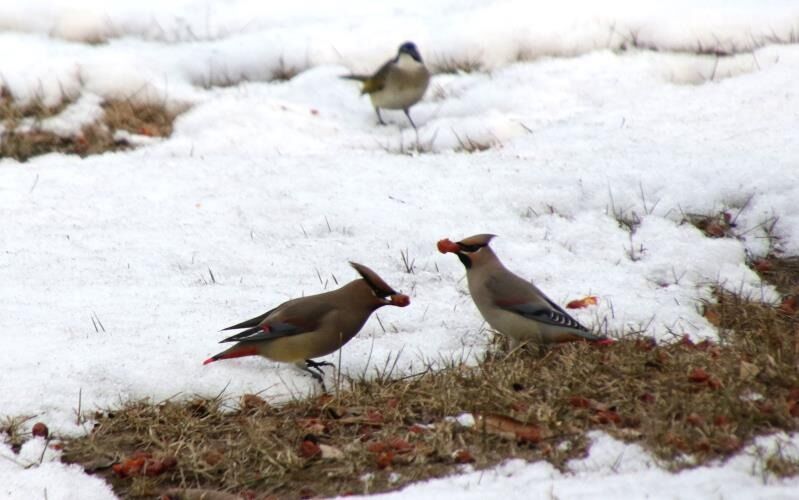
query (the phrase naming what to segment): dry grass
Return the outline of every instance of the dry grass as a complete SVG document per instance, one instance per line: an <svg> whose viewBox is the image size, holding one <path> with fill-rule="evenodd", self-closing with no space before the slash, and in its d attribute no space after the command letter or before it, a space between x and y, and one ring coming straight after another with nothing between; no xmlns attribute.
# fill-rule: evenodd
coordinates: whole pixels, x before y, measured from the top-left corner
<svg viewBox="0 0 799 500"><path fill-rule="evenodd" d="M398 380L383 374L372 380L346 380L340 393L273 406L253 394L236 401L224 398L160 402L136 401L95 415L96 425L88 436L66 441L64 458L106 478L121 497L153 496L172 488L202 488L242 494L249 498L289 498L386 491L417 480L454 473L466 462L483 469L513 457L531 461L545 460L562 469L568 460L586 454L588 430L601 429L622 440L637 443L650 451L667 468L678 469L732 456L755 437L781 430L792 432L799 429L799 321L779 309L719 291L716 302L704 304L706 317L720 327L720 342L695 344L682 338L659 345L644 337L626 338L608 346L572 343L541 354L526 352L490 356L475 368L454 363L447 369ZM776 453L763 459L767 472L781 476L799 474L799 462ZM149 453L150 474L121 475L137 452ZM449 418L467 412L478 418L475 427L465 427ZM799 275L793 262L793 281ZM159 465L167 456L169 467Z"/></svg>
<svg viewBox="0 0 799 500"><path fill-rule="evenodd" d="M762 259L759 259L753 262L752 266L764 280L774 285L781 294L786 295L799 295L799 257L780 257L774 254L772 254Z"/></svg>
<svg viewBox="0 0 799 500"><path fill-rule="evenodd" d="M117 131L125 131L135 134L153 137L165 137L171 135L173 122L178 113L171 112L161 105L138 104L125 100L110 100L103 103L104 114L99 121L83 127L80 132L64 137L41 128L41 120L58 115L73 101L65 98L58 106L46 106L39 100L34 100L30 103L22 105L14 101L11 95L6 92L0 92L0 121L4 130L0 142L0 158L10 157L23 162L32 157L53 152L79 155L80 157L112 151L130 149L132 146L128 140L117 136ZM33 126L25 129L17 129L24 120L33 119Z"/></svg>
<svg viewBox="0 0 799 500"><path fill-rule="evenodd" d="M462 136L457 133L454 129L450 129L453 135L457 144L450 148L444 148L436 145L436 140L438 136L438 129L426 140L420 140L417 132L415 141L405 142L405 135L400 135L399 142L395 143L391 142L381 143L380 146L386 153L411 156L421 154L434 154L440 152L450 152L471 154L474 153L480 153L492 149L498 149L503 146L502 142L494 136L489 136L475 139L466 134Z"/></svg>
<svg viewBox="0 0 799 500"><path fill-rule="evenodd" d="M34 418L33 416L19 416L15 417L5 417L0 420L0 435L5 435L5 441L15 453L18 453L22 445L30 436L23 431L26 423Z"/></svg>
<svg viewBox="0 0 799 500"><path fill-rule="evenodd" d="M471 54L462 58L458 58L450 56L434 55L428 63L428 66L432 74L454 74L480 72L485 70L479 54Z"/></svg>
<svg viewBox="0 0 799 500"><path fill-rule="evenodd" d="M172 133L174 121L178 113L170 112L163 105L147 104L136 104L127 100L114 100L103 103L104 112L103 123L112 130L125 130L135 134L157 137L168 137Z"/></svg>
<svg viewBox="0 0 799 500"><path fill-rule="evenodd" d="M736 223L730 212L723 211L718 213L709 215L705 214L696 214L688 213L683 215L683 221L692 224L703 232L707 236L712 238L731 237L736 237L735 231Z"/></svg>
<svg viewBox="0 0 799 500"><path fill-rule="evenodd" d="M278 62L278 66L272 70L271 81L284 82L292 79L303 71L308 69L309 65L307 64L303 67L286 63L283 57L281 56Z"/></svg>

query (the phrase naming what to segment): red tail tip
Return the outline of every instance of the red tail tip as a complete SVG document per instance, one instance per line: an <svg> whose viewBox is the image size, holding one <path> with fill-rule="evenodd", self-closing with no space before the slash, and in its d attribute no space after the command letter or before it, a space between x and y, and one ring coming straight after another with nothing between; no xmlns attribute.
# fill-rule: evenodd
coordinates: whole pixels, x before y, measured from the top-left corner
<svg viewBox="0 0 799 500"><path fill-rule="evenodd" d="M206 359L203 363L203 365L206 365L215 361L218 361L214 358L213 357Z"/></svg>

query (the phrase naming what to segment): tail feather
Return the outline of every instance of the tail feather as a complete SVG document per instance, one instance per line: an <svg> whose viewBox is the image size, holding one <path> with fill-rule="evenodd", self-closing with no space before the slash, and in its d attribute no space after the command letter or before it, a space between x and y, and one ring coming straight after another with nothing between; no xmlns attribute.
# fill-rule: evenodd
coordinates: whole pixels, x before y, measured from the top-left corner
<svg viewBox="0 0 799 500"><path fill-rule="evenodd" d="M341 79L345 79L358 81L363 82L369 79L371 77L367 75L363 75L351 74L349 75L344 75L340 76Z"/></svg>
<svg viewBox="0 0 799 500"><path fill-rule="evenodd" d="M238 329L254 327L258 325L268 316L273 312L274 312L276 308L274 308L260 315L237 324L222 329L222 331Z"/></svg>
<svg viewBox="0 0 799 500"><path fill-rule="evenodd" d="M258 351L257 346L249 345L243 346L236 346L217 354L207 359L203 362L203 366L213 362L224 359L229 359L254 355L258 355Z"/></svg>
<svg viewBox="0 0 799 500"><path fill-rule="evenodd" d="M268 327L255 326L226 338L220 341L220 343L231 342L242 340L247 340L245 338L258 332L262 332L266 327L266 331L268 331Z"/></svg>

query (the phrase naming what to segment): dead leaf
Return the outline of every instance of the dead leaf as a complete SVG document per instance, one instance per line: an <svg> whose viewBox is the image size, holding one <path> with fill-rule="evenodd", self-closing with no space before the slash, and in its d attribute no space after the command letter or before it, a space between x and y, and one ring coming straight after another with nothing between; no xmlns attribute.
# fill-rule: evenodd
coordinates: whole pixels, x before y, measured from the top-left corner
<svg viewBox="0 0 799 500"><path fill-rule="evenodd" d="M635 346L638 350L647 352L652 350L658 345L655 339L651 337L644 337L646 338L636 339L635 342Z"/></svg>
<svg viewBox="0 0 799 500"><path fill-rule="evenodd" d="M389 450L378 454L376 461L377 467L380 469L384 469L388 467L393 463L394 457L394 452Z"/></svg>
<svg viewBox="0 0 799 500"><path fill-rule="evenodd" d="M705 308L704 316L709 323L714 326L718 327L721 323L721 316L719 312L714 308Z"/></svg>
<svg viewBox="0 0 799 500"><path fill-rule="evenodd" d="M726 233L726 228L723 224L718 221L713 220L713 221L708 222L704 229L705 233L709 236L718 238L719 237L723 237Z"/></svg>
<svg viewBox="0 0 799 500"><path fill-rule="evenodd" d="M404 439L400 438L394 438L389 440L387 444L394 450L398 453L406 453L413 450L413 445Z"/></svg>
<svg viewBox="0 0 799 500"><path fill-rule="evenodd" d="M575 408L591 408L591 403L587 398L580 396L570 396L569 401L570 405Z"/></svg>
<svg viewBox="0 0 799 500"><path fill-rule="evenodd" d="M299 427L312 434L321 434L325 433L326 429L326 425L320 419L316 418L306 418L304 419L299 419L297 422Z"/></svg>
<svg viewBox="0 0 799 500"><path fill-rule="evenodd" d="M714 417L713 421L714 425L721 427L726 426L730 424L730 422L729 418L724 415L718 415Z"/></svg>
<svg viewBox="0 0 799 500"><path fill-rule="evenodd" d="M612 410L599 410L588 419L591 421L602 425L613 424L615 425L620 423L622 419L618 413Z"/></svg>
<svg viewBox="0 0 799 500"><path fill-rule="evenodd" d="M121 478L144 475L149 476L156 476L172 468L178 463L174 457L168 456L161 459L154 458L151 453L141 451L137 451L127 458L118 463L113 465L112 470Z"/></svg>
<svg viewBox="0 0 799 500"><path fill-rule="evenodd" d="M756 365L752 363L745 361L741 361L739 368L739 377L743 380L751 380L755 378L760 372L760 368Z"/></svg>
<svg viewBox="0 0 799 500"><path fill-rule="evenodd" d="M724 452L729 453L734 452L740 449L742 445L741 441L738 437L734 435L730 435L721 438L719 442L719 448Z"/></svg>
<svg viewBox="0 0 799 500"><path fill-rule="evenodd" d="M705 421L703 417L695 413L690 413L686 418L686 422L691 425L697 427L703 425Z"/></svg>
<svg viewBox="0 0 799 500"><path fill-rule="evenodd" d="M374 453L381 453L385 451L389 448L385 442L379 441L374 442L370 443L366 446L367 451Z"/></svg>
<svg viewBox="0 0 799 500"><path fill-rule="evenodd" d="M710 452L712 448L710 441L707 437L702 437L694 443L694 451L701 453L706 453Z"/></svg>
<svg viewBox="0 0 799 500"><path fill-rule="evenodd" d="M665 444L672 446L679 450L684 452L690 450L686 442L683 438L670 431L664 435L663 440Z"/></svg>
<svg viewBox="0 0 799 500"><path fill-rule="evenodd" d="M388 451L392 451L400 454L407 453L413 450L414 446L404 439L395 437L382 441L376 441L368 444L366 448L368 452L377 453L382 453Z"/></svg>
<svg viewBox="0 0 799 500"><path fill-rule="evenodd" d="M335 460L339 459L343 459L345 455L342 450L336 447L330 445L322 444L318 444L321 454L321 458L326 459Z"/></svg>
<svg viewBox="0 0 799 500"><path fill-rule="evenodd" d="M799 417L799 403L795 400L790 400L788 403L788 410L789 414L793 417Z"/></svg>
<svg viewBox="0 0 799 500"><path fill-rule="evenodd" d="M473 428L479 432L482 431L508 439L515 439L519 441L534 444L539 442L542 438L542 433L540 428L534 425L526 424L508 416L493 414L481 415L477 414L473 414L476 424Z"/></svg>
<svg viewBox="0 0 799 500"><path fill-rule="evenodd" d="M593 305L597 305L599 299L595 296L587 296L583 298L570 301L566 306L566 308L571 309L579 309L588 307Z"/></svg>
<svg viewBox="0 0 799 500"><path fill-rule="evenodd" d="M799 309L799 300L796 295L789 295L784 298L779 306L779 310L784 313L791 316L796 314Z"/></svg>
<svg viewBox="0 0 799 500"><path fill-rule="evenodd" d="M207 450L202 456L203 461L209 465L214 466L221 462L224 457L223 453L217 450Z"/></svg>
<svg viewBox="0 0 799 500"><path fill-rule="evenodd" d="M319 445L313 441L309 439L304 439L301 443L299 447L298 453L301 457L310 459L311 458L321 455L321 449Z"/></svg>
<svg viewBox="0 0 799 500"><path fill-rule="evenodd" d="M703 383L707 381L710 377L708 373L704 369L700 368L694 368L690 373L688 377L691 382L698 383Z"/></svg>
<svg viewBox="0 0 799 500"><path fill-rule="evenodd" d="M650 404L655 402L655 398L656 399L654 395L648 392L641 394L638 399L642 402Z"/></svg>
<svg viewBox="0 0 799 500"><path fill-rule="evenodd" d="M240 400L240 406L242 411L247 412L253 412L265 410L269 408L269 404L265 400L259 396L255 394L244 394Z"/></svg>
<svg viewBox="0 0 799 500"><path fill-rule="evenodd" d="M458 449L452 453L452 457L455 462L460 464L471 463L475 461L474 457L468 449Z"/></svg>
<svg viewBox="0 0 799 500"><path fill-rule="evenodd" d="M754 262L753 264L753 268L759 272L767 272L773 270L773 263L766 259L761 259Z"/></svg>

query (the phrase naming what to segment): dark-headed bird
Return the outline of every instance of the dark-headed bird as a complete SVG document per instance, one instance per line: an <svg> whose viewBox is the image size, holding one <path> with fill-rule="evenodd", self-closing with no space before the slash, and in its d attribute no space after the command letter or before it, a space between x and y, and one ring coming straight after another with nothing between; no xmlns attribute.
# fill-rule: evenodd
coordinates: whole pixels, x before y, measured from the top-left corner
<svg viewBox="0 0 799 500"><path fill-rule="evenodd" d="M396 57L386 62L373 75L348 75L341 78L356 80L362 82L361 93L369 95L380 124L385 125L379 109L402 109L415 130L416 126L409 113L409 108L422 99L430 81L430 73L424 64L416 45L412 42L405 42L399 47Z"/></svg>

